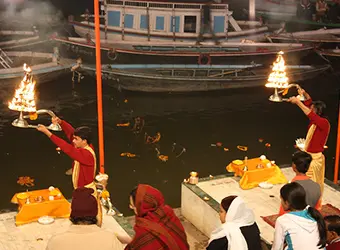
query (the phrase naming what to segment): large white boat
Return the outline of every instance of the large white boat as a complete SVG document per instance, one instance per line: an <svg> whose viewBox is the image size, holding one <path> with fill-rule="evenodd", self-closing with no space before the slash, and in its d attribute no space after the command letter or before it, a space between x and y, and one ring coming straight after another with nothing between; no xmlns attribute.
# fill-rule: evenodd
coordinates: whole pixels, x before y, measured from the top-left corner
<svg viewBox="0 0 340 250"><path fill-rule="evenodd" d="M101 39L105 39L110 42L123 41L141 41L162 42L175 44L179 44L183 42L191 42L196 43L200 36L201 31L203 30L204 16L207 11L207 5L199 3L173 2L157 1L131 0L127 1L123 0L101 0ZM257 22L237 22L232 15L232 11L229 11L228 4L209 4L210 14L210 21L211 30L204 30L203 35L204 41L211 41L213 37L212 32L220 42L231 41L235 42L242 41L244 38L255 41L265 41L268 33L268 27L263 27ZM72 21L71 22L75 29L76 33L82 37L86 37L90 39L94 37L94 28L93 15L88 13L82 16L86 19L80 22Z"/></svg>

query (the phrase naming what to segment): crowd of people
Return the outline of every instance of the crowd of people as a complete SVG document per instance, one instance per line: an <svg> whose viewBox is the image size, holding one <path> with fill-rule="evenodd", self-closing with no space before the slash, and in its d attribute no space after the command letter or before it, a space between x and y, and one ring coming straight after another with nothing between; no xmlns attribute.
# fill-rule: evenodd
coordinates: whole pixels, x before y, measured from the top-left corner
<svg viewBox="0 0 340 250"><path fill-rule="evenodd" d="M315 4L313 4L308 0L301 0L297 7L297 17L303 19L311 21L325 22L338 23L340 22L340 11L339 0L333 0L333 4L329 4L324 0L317 0Z"/></svg>
<svg viewBox="0 0 340 250"><path fill-rule="evenodd" d="M72 224L66 233L53 236L48 243L47 250L62 249L95 249L99 248L103 250L120 249L122 244L126 244L125 250L152 250L156 249L183 250L190 249L184 227L170 206L166 205L162 193L155 188L145 184L140 184L130 193L130 207L135 213L134 238L127 235L113 234L101 228L102 222L101 206L95 182L96 166L96 156L91 141L91 130L87 127L80 127L75 129L68 123L54 116L51 121L61 126L69 142L62 139L53 134L43 125L38 125L37 130L45 134L55 144L73 160L72 179L74 189L71 206L71 212L70 219ZM274 239L272 250L310 250L325 249L329 250L340 249L340 215L334 215L323 217L320 212L324 185L325 159L323 152L330 130L330 125L324 114L325 104L320 101L313 101L306 91L298 88L299 95L305 98L304 103L297 97L292 97L287 101L298 106L310 120L304 149L294 153L292 157L292 168L296 175L291 182L283 186L280 191L281 205L278 209L280 215L276 221ZM248 207L242 197L228 196L220 202L220 216L221 226L214 230L207 245L206 250L257 250L266 249L266 245L261 241L261 232L256 222L253 210Z"/></svg>

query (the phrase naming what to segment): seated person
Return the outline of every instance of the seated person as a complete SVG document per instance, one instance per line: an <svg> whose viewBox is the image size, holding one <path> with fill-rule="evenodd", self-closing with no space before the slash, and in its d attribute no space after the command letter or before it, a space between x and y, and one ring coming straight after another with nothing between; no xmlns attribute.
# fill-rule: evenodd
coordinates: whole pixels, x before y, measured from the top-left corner
<svg viewBox="0 0 340 250"><path fill-rule="evenodd" d="M298 151L293 154L292 159L292 166L293 170L296 174L296 175L291 182L296 182L300 184L304 188L306 192L306 203L312 207L316 208L317 210L321 210L321 189L319 184L311 180L306 174L309 168L312 159L311 155L302 151ZM287 212L283 210L282 206L280 206L280 210L279 214L280 216Z"/></svg>
<svg viewBox="0 0 340 250"><path fill-rule="evenodd" d="M247 207L243 200L239 197L235 196L228 196L221 201L220 210L220 220L222 224L221 226L212 232L209 242L209 244L206 249L209 250L223 250L227 249L236 250L262 250L261 245L260 232L258 227L255 221L255 217L253 211Z"/></svg>
<svg viewBox="0 0 340 250"><path fill-rule="evenodd" d="M297 9L297 17L303 19L308 20L312 20L314 12L313 7L310 2L309 0L301 0L300 4L298 4Z"/></svg>
<svg viewBox="0 0 340 250"><path fill-rule="evenodd" d="M340 216L336 215L325 216L324 219L326 224L327 236L327 242L328 244L326 248L328 250L339 250L340 248Z"/></svg>

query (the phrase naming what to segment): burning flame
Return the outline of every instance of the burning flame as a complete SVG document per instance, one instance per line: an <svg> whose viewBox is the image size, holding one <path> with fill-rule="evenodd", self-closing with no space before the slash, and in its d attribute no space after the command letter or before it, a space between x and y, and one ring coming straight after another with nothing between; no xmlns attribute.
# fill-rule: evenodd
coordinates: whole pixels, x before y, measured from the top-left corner
<svg viewBox="0 0 340 250"><path fill-rule="evenodd" d="M25 71L25 75L23 79L20 84L19 88L15 90L15 94L11 102L8 103L8 108L12 110L27 112L36 112L35 97L35 91L34 93L35 83L30 74L32 70L30 70L32 69L25 64L24 63L23 70Z"/></svg>
<svg viewBox="0 0 340 250"><path fill-rule="evenodd" d="M286 69L285 62L283 56L284 52L282 51L281 50L278 54L276 61L273 64L272 71L269 76L268 79L268 80L265 86L271 88L287 88L289 84L288 82L288 78L285 71Z"/></svg>

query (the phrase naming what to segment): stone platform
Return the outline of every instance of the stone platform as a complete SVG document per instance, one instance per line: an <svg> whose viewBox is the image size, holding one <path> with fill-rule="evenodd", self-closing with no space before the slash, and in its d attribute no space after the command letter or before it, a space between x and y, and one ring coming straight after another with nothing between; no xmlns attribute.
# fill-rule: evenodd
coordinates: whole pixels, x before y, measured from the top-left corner
<svg viewBox="0 0 340 250"><path fill-rule="evenodd" d="M283 185L276 185L271 189L254 188L249 190L242 190L239 185L239 178L229 174L210 178L202 178L197 185L191 185L183 182L182 187L181 212L184 217L208 237L209 237L212 231L220 225L219 216L219 211L220 201L225 197L232 195L236 195L242 197L245 201L253 210L256 216L256 221L260 229L263 240L268 244L272 244L274 236L274 228L265 222L261 217L276 214L278 213L280 204L280 197L279 190ZM340 194L339 187L326 180L323 199L323 205L328 203L340 209ZM283 168L282 171L289 181L295 176L291 168Z"/></svg>

